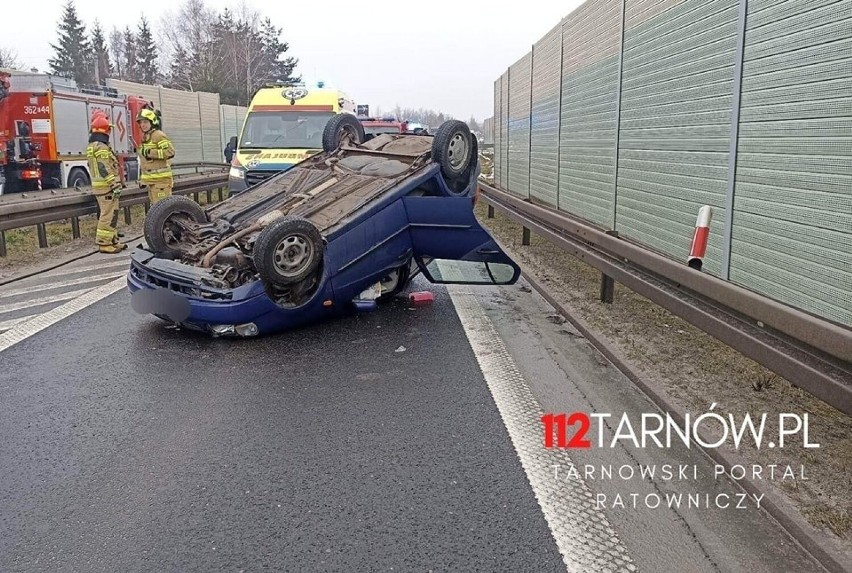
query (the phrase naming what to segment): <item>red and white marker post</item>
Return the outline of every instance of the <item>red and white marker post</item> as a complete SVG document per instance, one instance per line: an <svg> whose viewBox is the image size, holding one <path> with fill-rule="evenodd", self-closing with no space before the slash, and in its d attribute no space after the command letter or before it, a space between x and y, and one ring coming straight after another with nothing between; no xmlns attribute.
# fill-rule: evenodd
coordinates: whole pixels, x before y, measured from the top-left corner
<svg viewBox="0 0 852 573"><path fill-rule="evenodd" d="M697 270L701 270L703 263L703 259L705 255L708 241L712 216L712 207L704 205L699 211L692 243L688 259L688 266Z"/></svg>

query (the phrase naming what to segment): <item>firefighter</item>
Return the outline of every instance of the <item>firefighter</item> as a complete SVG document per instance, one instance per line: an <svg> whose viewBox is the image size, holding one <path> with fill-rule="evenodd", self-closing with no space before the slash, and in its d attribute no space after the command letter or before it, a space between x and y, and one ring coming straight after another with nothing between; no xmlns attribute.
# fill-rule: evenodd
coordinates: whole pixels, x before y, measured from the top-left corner
<svg viewBox="0 0 852 573"><path fill-rule="evenodd" d="M119 174L119 164L116 156L109 144L111 126L108 119L102 114L96 114L92 119L89 142L86 152L89 164L89 170L92 176L92 187L98 203L100 214L96 232L96 243L100 251L104 253L118 253L125 249L128 245L119 242L117 233L118 207L121 190L123 186Z"/></svg>
<svg viewBox="0 0 852 573"><path fill-rule="evenodd" d="M175 155L175 150L172 144L164 132L160 130L160 117L153 109L143 108L137 116L137 122L143 133L143 138L139 152L140 156L141 173L140 178L141 184L147 188L150 204L152 204L172 195L173 179L170 161Z"/></svg>

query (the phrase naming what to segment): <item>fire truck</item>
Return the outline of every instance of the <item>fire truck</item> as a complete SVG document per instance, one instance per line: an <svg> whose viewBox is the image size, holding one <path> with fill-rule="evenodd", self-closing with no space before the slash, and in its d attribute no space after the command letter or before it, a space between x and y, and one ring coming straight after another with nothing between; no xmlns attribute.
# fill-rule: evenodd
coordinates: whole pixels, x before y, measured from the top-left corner
<svg viewBox="0 0 852 573"><path fill-rule="evenodd" d="M123 95L110 88L77 86L75 82L45 74L5 73L0 70L0 194L54 188L87 186L92 182L85 151L87 146L91 119L95 113L103 112L113 125L111 146L118 157L126 181L136 179L138 172L135 142L141 142L141 134L135 120L138 111L149 103L140 97Z"/></svg>

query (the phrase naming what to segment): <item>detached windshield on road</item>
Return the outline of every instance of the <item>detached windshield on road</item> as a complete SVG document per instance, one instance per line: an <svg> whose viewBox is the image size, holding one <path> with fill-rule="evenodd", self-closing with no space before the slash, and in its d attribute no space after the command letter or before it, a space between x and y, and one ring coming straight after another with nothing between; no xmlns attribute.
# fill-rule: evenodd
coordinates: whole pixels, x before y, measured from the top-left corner
<svg viewBox="0 0 852 573"><path fill-rule="evenodd" d="M328 112L271 111L273 112L249 112L240 143L242 148L269 149L322 149L322 133L328 121L335 114Z"/></svg>

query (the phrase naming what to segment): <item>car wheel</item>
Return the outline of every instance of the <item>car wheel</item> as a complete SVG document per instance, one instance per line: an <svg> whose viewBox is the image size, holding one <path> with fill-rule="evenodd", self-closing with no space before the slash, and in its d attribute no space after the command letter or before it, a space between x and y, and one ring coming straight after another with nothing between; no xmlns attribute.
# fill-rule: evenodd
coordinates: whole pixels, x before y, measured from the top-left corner
<svg viewBox="0 0 852 573"><path fill-rule="evenodd" d="M202 207L187 197L179 196L171 196L156 203L152 206L145 218L144 227L144 236L150 250L157 253L169 254L174 256L181 254L180 243L187 223L207 223L207 216Z"/></svg>
<svg viewBox="0 0 852 573"><path fill-rule="evenodd" d="M317 270L322 259L323 243L319 230L308 220L297 217L285 217L275 221L263 229L258 236L253 249L254 263L261 278L268 283L281 287L297 284L309 277Z"/></svg>
<svg viewBox="0 0 852 573"><path fill-rule="evenodd" d="M445 181L449 195L453 197L461 197L471 195L475 192L476 186L476 179L478 178L479 158L478 143L475 138L472 138L472 155L473 159L464 173L457 179L450 179Z"/></svg>
<svg viewBox="0 0 852 573"><path fill-rule="evenodd" d="M365 134L363 126L359 120L353 115L345 113L341 113L336 115L330 119L324 129L322 138L323 148L324 152L330 152L334 151L340 147L342 141L346 136L353 143L360 144L365 141Z"/></svg>
<svg viewBox="0 0 852 573"><path fill-rule="evenodd" d="M81 169L73 169L69 175L68 182L68 187L71 188L85 187L90 186L91 182L86 172Z"/></svg>
<svg viewBox="0 0 852 573"><path fill-rule="evenodd" d="M432 144L432 160L439 163L443 174L447 179L455 180L461 177L466 173L472 162L476 160L473 154L474 148L472 135L468 127L464 122L457 120L450 120L442 124L437 131Z"/></svg>

